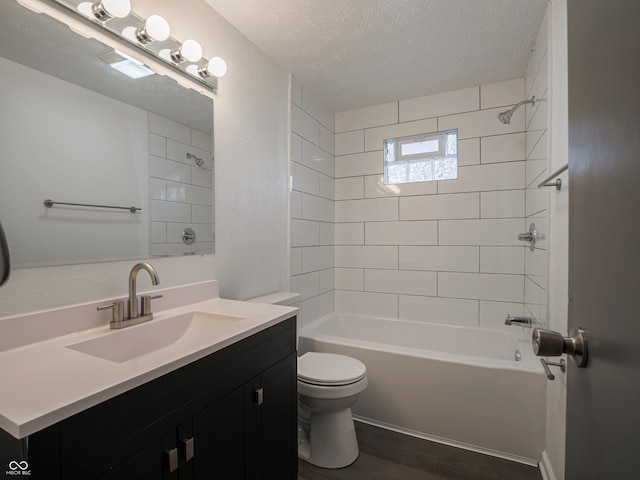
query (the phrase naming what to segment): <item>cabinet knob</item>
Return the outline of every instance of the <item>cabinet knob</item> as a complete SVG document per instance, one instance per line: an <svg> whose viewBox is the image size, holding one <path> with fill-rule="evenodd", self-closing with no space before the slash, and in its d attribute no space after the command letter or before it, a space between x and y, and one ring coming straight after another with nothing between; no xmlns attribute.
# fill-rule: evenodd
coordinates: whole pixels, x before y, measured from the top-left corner
<svg viewBox="0 0 640 480"><path fill-rule="evenodd" d="M262 405L264 401L264 395L263 388L260 388L255 390L256 400L258 406Z"/></svg>
<svg viewBox="0 0 640 480"><path fill-rule="evenodd" d="M165 458L165 463L168 467L171 474L178 469L178 448L172 448L174 449L165 450L164 454Z"/></svg>

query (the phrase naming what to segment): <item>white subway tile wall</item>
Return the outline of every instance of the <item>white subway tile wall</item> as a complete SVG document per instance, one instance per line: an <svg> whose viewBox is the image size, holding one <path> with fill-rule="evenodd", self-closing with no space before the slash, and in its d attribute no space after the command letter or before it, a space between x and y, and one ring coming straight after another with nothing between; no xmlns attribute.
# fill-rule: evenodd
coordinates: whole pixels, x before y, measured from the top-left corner
<svg viewBox="0 0 640 480"><path fill-rule="evenodd" d="M418 120L459 113L474 111L479 109L480 96L477 88L468 88L465 89L405 100L399 102L400 122L404 122Z"/></svg>
<svg viewBox="0 0 640 480"><path fill-rule="evenodd" d="M546 54L534 55L526 78L503 82L332 114L296 80L292 79L291 200L291 289L300 293L302 326L332 311L349 312L503 329L506 315L529 314L544 322L546 273L546 244L543 238L532 253L516 237L527 229L530 221L535 221L539 232L546 234L546 191L534 188L537 180L547 173L546 106L542 106L546 91ZM459 176L458 180L384 186L383 181L382 141L386 138L448 129L459 128ZM517 111L508 127L497 120L497 113L534 94L539 100L534 111L528 106ZM160 152L165 145L153 138L154 152Z"/></svg>
<svg viewBox="0 0 640 480"><path fill-rule="evenodd" d="M548 35L548 23L543 21L536 43L536 47L529 62L525 78L526 98L536 97L535 105L527 104L525 109L526 117L525 149L526 155L525 230L528 231L530 223L535 223L539 235L535 250L525 249L525 264L524 268L525 284L524 313L535 318L542 326L547 326L547 265L548 261L547 238L549 231L548 207L550 195L557 195L556 189L547 187L537 188L538 184L552 172L548 168L550 161L548 152L549 144L548 100L549 96L548 67L549 62Z"/></svg>
<svg viewBox="0 0 640 480"><path fill-rule="evenodd" d="M335 311L360 313L489 328L504 328L506 314L520 314L533 307L537 318L543 296L539 287L547 274L539 266L543 256L539 254L524 261L527 250L516 235L524 231L529 211L537 219L545 204L543 196L529 195L529 157L539 176L545 169L543 146L527 149L529 137L543 142L544 133L536 136L525 131L525 122L538 128L545 124L522 108L514 114L511 126L498 122L497 113L524 99L531 89L525 78L336 113L335 118ZM383 157L383 139L455 128L459 130L458 180L384 186L382 181ZM313 233L305 231L295 237L298 242L308 239ZM311 281L300 286L315 292L318 287ZM535 88L544 88L539 78ZM529 260L537 264L527 267Z"/></svg>
<svg viewBox="0 0 640 480"><path fill-rule="evenodd" d="M348 196L351 189L335 182L334 148L338 141L335 137L334 114L312 95L296 79L292 77L291 134L291 261L290 268L291 282L290 289L301 294L300 313L300 324L304 326L326 314L334 312L334 291L336 280L334 270L334 245L337 238L350 236L354 233L335 229L335 216L334 197L345 192ZM360 131L360 140L346 136L342 138L343 149L354 148L349 145L363 145L363 135ZM364 188L360 178L360 191Z"/></svg>
<svg viewBox="0 0 640 480"><path fill-rule="evenodd" d="M211 135L197 131L154 114L149 114L150 192L151 220L151 256L181 255L196 253L214 253L213 167L212 150L213 146ZM196 242L189 246L182 241L182 233L187 227L196 231ZM205 163L201 166L197 166L194 159L187 158L187 154L195 155Z"/></svg>

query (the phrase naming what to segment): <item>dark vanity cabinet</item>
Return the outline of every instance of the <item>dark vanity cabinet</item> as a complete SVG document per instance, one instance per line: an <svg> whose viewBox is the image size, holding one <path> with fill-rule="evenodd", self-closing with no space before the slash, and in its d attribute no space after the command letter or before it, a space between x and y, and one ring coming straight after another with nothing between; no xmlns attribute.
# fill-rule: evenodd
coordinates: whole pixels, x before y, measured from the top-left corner
<svg viewBox="0 0 640 480"><path fill-rule="evenodd" d="M297 479L297 423L295 321L293 317L225 348L58 423L29 437L28 446L29 465L33 479L168 479L172 480L199 479Z"/></svg>

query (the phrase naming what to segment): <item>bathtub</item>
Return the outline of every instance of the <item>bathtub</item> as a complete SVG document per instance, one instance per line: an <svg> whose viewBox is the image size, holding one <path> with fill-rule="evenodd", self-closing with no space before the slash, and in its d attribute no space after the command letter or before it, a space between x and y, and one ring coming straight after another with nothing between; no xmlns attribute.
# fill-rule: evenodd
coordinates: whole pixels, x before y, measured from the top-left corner
<svg viewBox="0 0 640 480"><path fill-rule="evenodd" d="M540 363L534 355L529 340L518 342L514 334L522 334L522 327L514 327L514 333L427 322L379 318L350 314L330 314L301 329L299 341L299 354L311 351L340 353L359 359L366 365L369 384L352 410L355 418L365 422L424 438L533 465L541 459L544 439L546 378Z"/></svg>

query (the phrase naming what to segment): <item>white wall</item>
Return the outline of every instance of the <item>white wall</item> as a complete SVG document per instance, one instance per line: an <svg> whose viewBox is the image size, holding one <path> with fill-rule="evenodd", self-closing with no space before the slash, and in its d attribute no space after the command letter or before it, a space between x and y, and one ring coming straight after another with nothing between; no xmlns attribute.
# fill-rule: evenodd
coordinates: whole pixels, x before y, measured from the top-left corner
<svg viewBox="0 0 640 480"><path fill-rule="evenodd" d="M527 313L532 315L549 328L563 333L567 331L568 309L568 172L561 173L562 188L559 192L554 187L536 188L542 180L568 162L567 71L567 33L566 0L553 0L549 4L537 38L535 49L527 69L527 99L533 95L542 100L533 108L527 108L527 224L532 221L545 236L534 252L527 252L525 267L525 299ZM545 442L541 470L545 479L558 480L564 479L566 406L566 376L556 367L551 367L557 378L547 383Z"/></svg>
<svg viewBox="0 0 640 480"><path fill-rule="evenodd" d="M216 253L212 255L158 259L152 261L159 273L162 287L178 285L215 278L220 280L221 296L243 299L282 289L288 285L287 217L286 190L288 119L288 75L268 58L233 27L201 0L138 0L133 7L143 17L158 12L171 22L173 36L178 39L195 38L203 45L205 57L222 56L229 66L227 75L219 81L219 92L215 101L214 151L216 175ZM127 275L134 262L107 263L13 270L8 283L0 289L0 316L105 298L127 295ZM140 290L150 287L141 276Z"/></svg>
<svg viewBox="0 0 640 480"><path fill-rule="evenodd" d="M567 10L566 0L552 0L548 6L550 41L549 55L550 101L550 155L549 170L553 172L568 162L568 131ZM565 171L561 176L563 184L560 193L550 188L548 258L548 328L564 333L568 331L568 234L569 192L568 175ZM564 480L565 456L566 409L566 377L555 368L556 380L547 384L547 400L545 450L543 454L543 465L549 480Z"/></svg>
<svg viewBox="0 0 640 480"><path fill-rule="evenodd" d="M335 221L336 255L336 311L361 313L493 328L505 328L504 320L507 314L522 314L524 297L524 248L517 235L525 230L525 110L520 108L514 115L510 126L498 122L497 114L523 99L525 94L524 78L509 81L336 113ZM383 167L382 148L384 139L456 128L459 132L458 180L384 186L382 179Z"/></svg>
<svg viewBox="0 0 640 480"><path fill-rule="evenodd" d="M300 324L305 325L334 310L334 178L335 172L334 149L334 113L327 108L294 78L292 82L291 108L292 112L291 163L291 290L301 294Z"/></svg>

